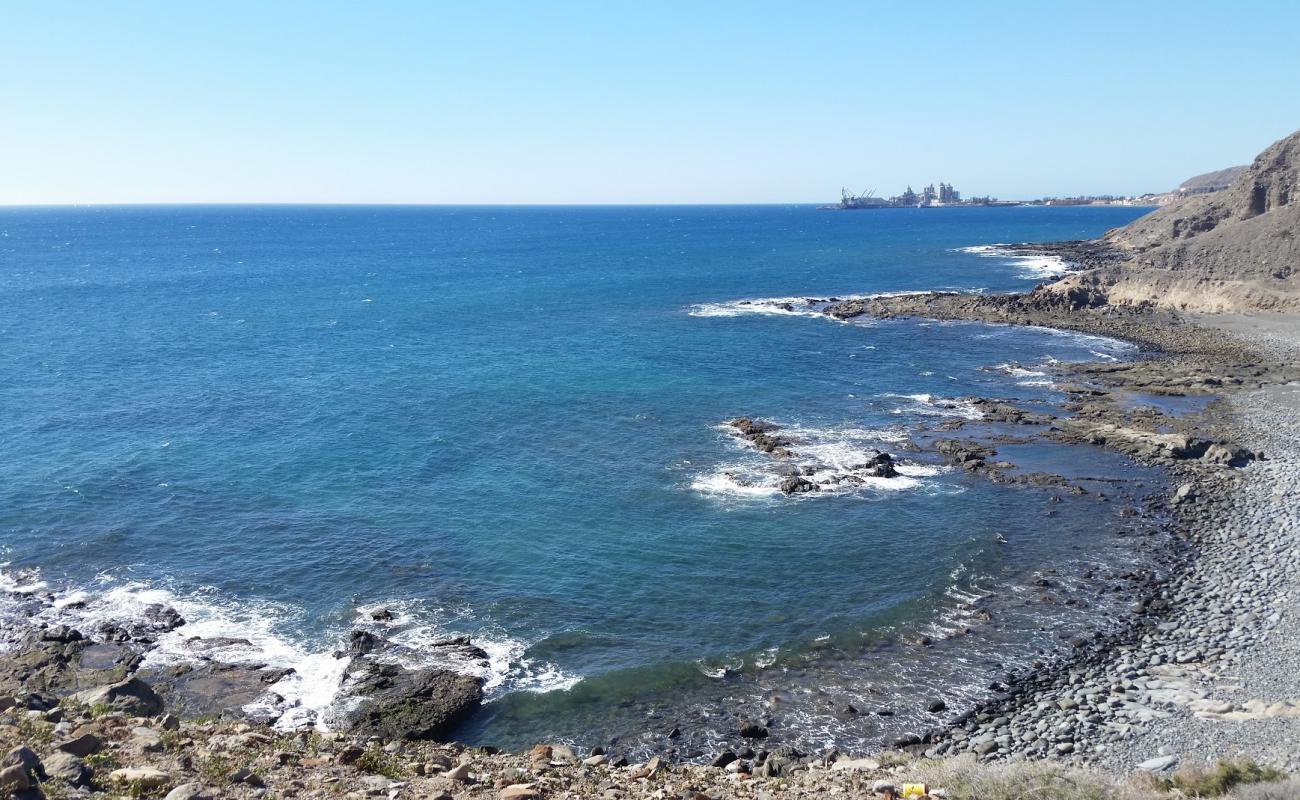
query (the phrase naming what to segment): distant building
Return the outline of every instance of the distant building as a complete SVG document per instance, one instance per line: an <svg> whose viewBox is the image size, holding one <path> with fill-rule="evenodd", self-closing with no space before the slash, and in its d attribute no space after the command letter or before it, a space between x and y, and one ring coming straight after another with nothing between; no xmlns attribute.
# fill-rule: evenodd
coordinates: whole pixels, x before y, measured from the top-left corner
<svg viewBox="0 0 1300 800"><path fill-rule="evenodd" d="M951 184L941 181L937 187L933 184L925 185L919 194L910 185L899 195L885 199L873 196L870 192L860 195L852 194L843 188L840 203L823 208L850 209L921 207L966 206L1017 205L1017 202L998 200L989 196L973 197L963 200L961 193Z"/></svg>
<svg viewBox="0 0 1300 800"><path fill-rule="evenodd" d="M890 199L891 204L897 206L907 206L930 207L962 204L960 193L952 185L945 182L940 182L937 187L933 184L926 185L918 195L909 185L902 194Z"/></svg>

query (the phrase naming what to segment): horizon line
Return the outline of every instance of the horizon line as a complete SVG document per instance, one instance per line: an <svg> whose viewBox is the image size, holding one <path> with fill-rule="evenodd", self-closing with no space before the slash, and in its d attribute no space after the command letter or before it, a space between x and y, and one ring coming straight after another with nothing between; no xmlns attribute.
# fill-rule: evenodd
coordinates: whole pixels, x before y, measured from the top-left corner
<svg viewBox="0 0 1300 800"><path fill-rule="evenodd" d="M0 209L43 209L161 207L394 207L417 208L571 208L624 207L742 207L765 206L836 206L835 201L762 201L740 202L717 201L643 202L529 202L507 203L456 202L311 201L170 201L15 203L0 202ZM999 203L1032 203L1039 200L1068 199L1079 197L1102 197L1102 195L1053 195L1024 199L997 199ZM928 210L939 208L986 208L992 206L972 205L931 206ZM891 206L875 210L907 209L912 206ZM1113 195L1119 199L1125 196Z"/></svg>

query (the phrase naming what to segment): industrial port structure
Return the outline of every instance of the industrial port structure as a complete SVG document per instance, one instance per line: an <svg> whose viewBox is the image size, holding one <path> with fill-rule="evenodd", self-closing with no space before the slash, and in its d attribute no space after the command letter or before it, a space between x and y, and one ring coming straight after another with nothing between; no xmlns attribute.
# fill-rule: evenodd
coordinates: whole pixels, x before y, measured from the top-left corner
<svg viewBox="0 0 1300 800"><path fill-rule="evenodd" d="M909 185L903 193L888 199L875 196L875 189L857 195L842 187L840 203L821 207L826 209L849 210L892 208L923 208L957 206L975 206L1020 205L1015 201L1000 201L990 197L974 197L963 200L959 191L951 184L940 182L937 189L934 184L926 185L919 194Z"/></svg>

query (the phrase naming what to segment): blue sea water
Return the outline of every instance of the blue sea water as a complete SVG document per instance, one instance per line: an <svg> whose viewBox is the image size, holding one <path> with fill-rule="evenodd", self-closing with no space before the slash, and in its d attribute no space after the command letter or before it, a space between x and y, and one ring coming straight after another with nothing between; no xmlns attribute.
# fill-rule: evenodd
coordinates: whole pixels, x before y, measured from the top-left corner
<svg viewBox="0 0 1300 800"><path fill-rule="evenodd" d="M875 448L892 451L911 430L970 410L949 400L976 394L1047 402L1056 396L1033 367L1050 361L1128 357L1124 344L1045 330L910 320L846 323L738 300L944 289L1002 292L1029 288L1044 274L1039 264L959 249L994 243L1085 238L1130 221L1145 210L1113 207L891 210L832 214L806 206L542 208L358 207L148 207L0 209L0 527L8 567L61 589L91 592L105 614L143 598L182 603L193 635L238 632L322 682L336 677L326 655L376 606L400 612L392 633L414 649L445 634L469 634L491 651L490 702L462 736L510 745L542 737L633 737L646 718L672 720L819 681L861 695L871 661L848 644L935 625L954 597L1081 556L1099 558L1107 546L1094 508L1068 504L1045 525L1043 505L1024 488L995 486L904 452L904 479L791 498L774 491L774 464L719 428L729 418L755 415L793 428L819 465L842 465ZM805 702L800 723L820 741L860 741L880 732L834 721ZM329 694L319 687L298 690L308 718ZM996 547L1000 530L1016 547Z"/></svg>

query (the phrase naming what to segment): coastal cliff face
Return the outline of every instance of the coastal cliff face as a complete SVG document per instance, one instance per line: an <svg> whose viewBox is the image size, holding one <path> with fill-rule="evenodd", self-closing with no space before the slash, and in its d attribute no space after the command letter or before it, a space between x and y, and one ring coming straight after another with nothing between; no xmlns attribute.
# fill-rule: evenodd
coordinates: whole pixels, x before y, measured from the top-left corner
<svg viewBox="0 0 1300 800"><path fill-rule="evenodd" d="M1148 303L1162 307L1205 312L1300 309L1300 130L1269 147L1223 192L1185 197L1104 236L1098 242L1120 255L1118 263L1072 275L1048 287L1051 292L1085 291L1104 293L1110 305L1138 305Z"/></svg>

